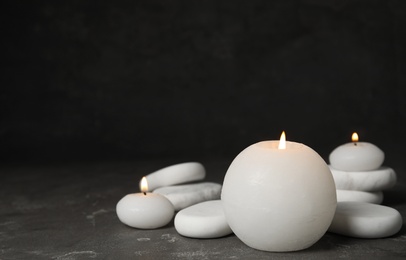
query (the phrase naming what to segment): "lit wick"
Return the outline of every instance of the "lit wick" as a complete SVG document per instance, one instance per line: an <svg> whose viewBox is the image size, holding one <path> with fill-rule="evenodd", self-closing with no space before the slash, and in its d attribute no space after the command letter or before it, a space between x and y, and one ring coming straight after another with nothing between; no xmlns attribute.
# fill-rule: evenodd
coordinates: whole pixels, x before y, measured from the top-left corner
<svg viewBox="0 0 406 260"><path fill-rule="evenodd" d="M144 195L146 195L146 194L148 190L148 185L146 177L144 176L141 181L141 185L140 185L141 187L140 188Z"/></svg>
<svg viewBox="0 0 406 260"><path fill-rule="evenodd" d="M352 135L352 141L354 144L354 146L357 146L357 143L359 139L358 135L355 131Z"/></svg>
<svg viewBox="0 0 406 260"><path fill-rule="evenodd" d="M278 149L286 149L286 136L284 130L281 135L278 147Z"/></svg>

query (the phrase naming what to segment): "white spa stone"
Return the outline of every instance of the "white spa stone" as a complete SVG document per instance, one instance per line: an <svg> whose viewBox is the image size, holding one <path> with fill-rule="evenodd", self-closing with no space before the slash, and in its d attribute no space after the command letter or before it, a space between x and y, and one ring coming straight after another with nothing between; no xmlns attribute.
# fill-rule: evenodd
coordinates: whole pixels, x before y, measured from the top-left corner
<svg viewBox="0 0 406 260"><path fill-rule="evenodd" d="M169 166L149 174L145 176L147 180L148 184L148 190L152 191L159 187L175 185L195 181L204 179L206 174L205 169L201 163L195 162L186 162L188 163L183 163Z"/></svg>
<svg viewBox="0 0 406 260"><path fill-rule="evenodd" d="M227 222L225 217L223 208L221 200L211 200L194 205L184 209L177 213L174 223L176 229L178 233L184 236L194 238L215 238L225 236L233 233Z"/></svg>
<svg viewBox="0 0 406 260"><path fill-rule="evenodd" d="M336 190L337 194L337 202L348 201L354 201L370 203L377 204L381 204L383 200L383 194L381 191L373 192L369 192L350 190Z"/></svg>
<svg viewBox="0 0 406 260"><path fill-rule="evenodd" d="M217 183L203 182L204 183L191 184L172 186L162 187L153 191L166 197L173 205L176 211L178 211L185 208L198 203L209 200L216 200L220 198L221 192L221 185Z"/></svg>
<svg viewBox="0 0 406 260"><path fill-rule="evenodd" d="M330 167L336 186L336 189L348 190L369 191L379 191L387 189L393 187L396 183L396 175L395 171L391 168L387 167L382 167L378 169L369 171L351 172L344 171L336 169L331 166Z"/></svg>
<svg viewBox="0 0 406 260"><path fill-rule="evenodd" d="M360 202L338 202L336 212L328 231L331 232L343 235L360 238L381 238L390 236L395 234L402 228L402 218L399 212L392 208L385 206Z"/></svg>
<svg viewBox="0 0 406 260"><path fill-rule="evenodd" d="M384 152L373 144L365 142L354 142L350 143L347 143L340 146L333 150L329 156L330 163L334 168L345 171L368 171L373 170L379 168L382 164L384 160Z"/></svg>
<svg viewBox="0 0 406 260"><path fill-rule="evenodd" d="M119 201L116 206L116 212L121 222L132 227L142 229L155 229L166 225L172 220L174 213L174 208L170 201L165 198L165 197L158 194L148 193L137 193L133 194L128 194Z"/></svg>

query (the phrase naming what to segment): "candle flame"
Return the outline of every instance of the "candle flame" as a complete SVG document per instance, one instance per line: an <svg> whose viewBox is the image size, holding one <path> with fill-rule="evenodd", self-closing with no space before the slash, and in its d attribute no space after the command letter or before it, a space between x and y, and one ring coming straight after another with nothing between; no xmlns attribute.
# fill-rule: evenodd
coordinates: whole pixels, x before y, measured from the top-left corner
<svg viewBox="0 0 406 260"><path fill-rule="evenodd" d="M355 132L352 134L352 142L358 142L359 138L358 134Z"/></svg>
<svg viewBox="0 0 406 260"><path fill-rule="evenodd" d="M284 130L281 135L278 147L278 149L286 149L286 136Z"/></svg>
<svg viewBox="0 0 406 260"><path fill-rule="evenodd" d="M140 184L141 188L140 186L142 192L145 193L148 191L148 185L146 177L144 176L141 181L141 186Z"/></svg>

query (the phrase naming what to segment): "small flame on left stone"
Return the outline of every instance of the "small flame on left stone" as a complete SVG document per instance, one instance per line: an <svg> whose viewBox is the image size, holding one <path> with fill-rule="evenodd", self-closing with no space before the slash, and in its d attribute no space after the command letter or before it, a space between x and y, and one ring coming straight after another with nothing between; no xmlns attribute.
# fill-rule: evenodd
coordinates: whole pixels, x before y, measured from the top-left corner
<svg viewBox="0 0 406 260"><path fill-rule="evenodd" d="M144 176L141 180L141 186L140 184L141 188L140 186L142 192L143 192L145 195L148 190L148 185L146 177Z"/></svg>

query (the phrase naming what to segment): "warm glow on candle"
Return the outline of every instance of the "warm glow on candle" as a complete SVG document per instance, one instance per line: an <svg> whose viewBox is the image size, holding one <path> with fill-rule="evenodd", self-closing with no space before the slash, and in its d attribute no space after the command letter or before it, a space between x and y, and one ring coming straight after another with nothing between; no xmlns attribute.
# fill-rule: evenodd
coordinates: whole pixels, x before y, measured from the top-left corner
<svg viewBox="0 0 406 260"><path fill-rule="evenodd" d="M358 142L359 138L357 133L355 131L352 135L352 141L354 142Z"/></svg>
<svg viewBox="0 0 406 260"><path fill-rule="evenodd" d="M286 149L286 136L284 130L281 135L278 147L278 149Z"/></svg>
<svg viewBox="0 0 406 260"><path fill-rule="evenodd" d="M141 191L145 194L148 190L148 185L146 177L143 177L141 181Z"/></svg>

